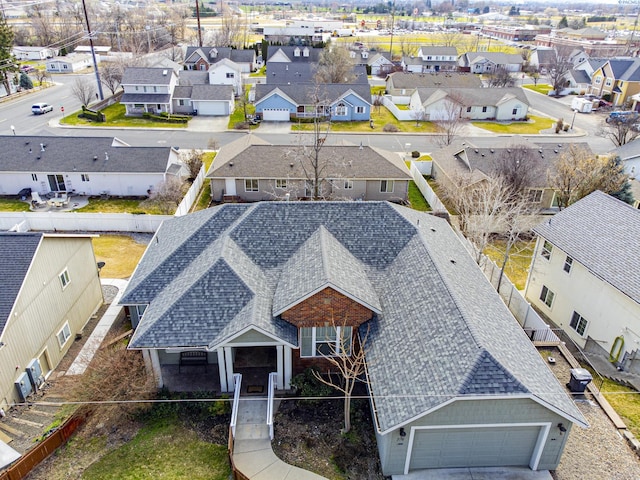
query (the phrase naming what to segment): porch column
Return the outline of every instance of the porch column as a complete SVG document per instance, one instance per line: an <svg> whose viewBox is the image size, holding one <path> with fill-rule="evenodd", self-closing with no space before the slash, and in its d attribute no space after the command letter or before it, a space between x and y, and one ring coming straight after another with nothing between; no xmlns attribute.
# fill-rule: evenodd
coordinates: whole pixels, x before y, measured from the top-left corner
<svg viewBox="0 0 640 480"><path fill-rule="evenodd" d="M150 371L153 373L154 380L158 389L164 386L158 354L156 349L147 349L142 351L143 353L143 358L147 367L147 368L151 367Z"/></svg>
<svg viewBox="0 0 640 480"><path fill-rule="evenodd" d="M276 385L276 389L281 390L283 389L283 345L276 345L277 355L277 370Z"/></svg>
<svg viewBox="0 0 640 480"><path fill-rule="evenodd" d="M224 347L225 366L226 371L227 379L228 392L232 392L234 387L233 366L232 347Z"/></svg>
<svg viewBox="0 0 640 480"><path fill-rule="evenodd" d="M224 352L223 348L218 348L217 353L219 372L219 376L221 388L221 392L228 392L226 369L224 356Z"/></svg>
<svg viewBox="0 0 640 480"><path fill-rule="evenodd" d="M284 389L288 390L292 387L290 383L292 375L292 348L288 346L284 346Z"/></svg>

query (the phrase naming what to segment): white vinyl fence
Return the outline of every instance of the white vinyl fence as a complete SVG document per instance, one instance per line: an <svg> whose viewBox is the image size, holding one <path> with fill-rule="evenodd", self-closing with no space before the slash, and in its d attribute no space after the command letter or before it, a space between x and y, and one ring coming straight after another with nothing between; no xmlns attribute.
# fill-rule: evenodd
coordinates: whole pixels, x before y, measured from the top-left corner
<svg viewBox="0 0 640 480"><path fill-rule="evenodd" d="M177 216L183 216L187 214L197 199L205 178L205 171L203 164L197 176L194 180L191 186L183 199L179 205L174 215Z"/></svg>
<svg viewBox="0 0 640 480"><path fill-rule="evenodd" d="M412 115L413 112L410 110L402 110L397 107L394 102L390 96L383 96L383 104L396 118L396 119L401 121L416 120Z"/></svg>
<svg viewBox="0 0 640 480"><path fill-rule="evenodd" d="M424 178L423 175L429 175L431 170L430 169L431 162L417 162L411 161L410 166L410 172L416 185L434 212L447 212L446 208ZM420 167L416 166L420 163Z"/></svg>

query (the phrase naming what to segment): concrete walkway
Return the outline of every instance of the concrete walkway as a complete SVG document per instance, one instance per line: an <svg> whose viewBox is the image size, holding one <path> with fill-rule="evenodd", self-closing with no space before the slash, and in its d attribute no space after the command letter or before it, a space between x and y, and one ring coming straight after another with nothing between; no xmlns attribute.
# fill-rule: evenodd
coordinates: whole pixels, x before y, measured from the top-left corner
<svg viewBox="0 0 640 480"><path fill-rule="evenodd" d="M328 480L324 477L288 464L279 459L272 450L268 427L266 423L267 399L263 397L245 397L240 399L234 442L233 461L236 468L250 480Z"/></svg>
<svg viewBox="0 0 640 480"><path fill-rule="evenodd" d="M426 470L415 471L405 475L393 475L391 480L553 480L549 471L533 471L527 468L509 467L487 467L485 468L457 468Z"/></svg>
<svg viewBox="0 0 640 480"><path fill-rule="evenodd" d="M115 320L121 312L122 308L118 303L128 283L128 280L114 279L101 279L101 284L114 286L118 288L118 292L108 308L96 326L74 361L67 371L65 375L79 375L83 374L94 356Z"/></svg>

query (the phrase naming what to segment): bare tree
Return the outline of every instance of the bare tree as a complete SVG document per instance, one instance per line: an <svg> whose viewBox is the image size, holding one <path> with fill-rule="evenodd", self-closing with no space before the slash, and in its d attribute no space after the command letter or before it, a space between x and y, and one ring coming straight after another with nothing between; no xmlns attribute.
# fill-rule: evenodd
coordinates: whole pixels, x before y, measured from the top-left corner
<svg viewBox="0 0 640 480"><path fill-rule="evenodd" d="M544 174L541 161L540 156L532 147L525 145L511 145L508 149L503 149L497 157L494 164L494 173L502 178L507 186L516 194L525 195L528 188L535 184L535 180Z"/></svg>
<svg viewBox="0 0 640 480"><path fill-rule="evenodd" d="M321 354L338 372L340 378L334 378L330 372L325 376L314 370L312 372L315 378L321 382L338 390L344 394L344 427L340 433L348 433L351 428L351 421L350 408L353 390L357 382L364 382L363 377L366 367L366 349L369 330L368 326L365 335L360 339L356 334L352 338L341 336L337 343L327 342L330 351L328 355ZM359 338L359 342L352 341Z"/></svg>
<svg viewBox="0 0 640 480"><path fill-rule="evenodd" d="M79 100L83 106L88 106L90 102L94 99L96 93L94 83L86 78L78 77L74 82L71 87L71 91L75 98Z"/></svg>
<svg viewBox="0 0 640 480"><path fill-rule="evenodd" d="M490 88L497 88L514 87L516 80L512 77L510 72L506 68L499 66L489 73L486 76Z"/></svg>
<svg viewBox="0 0 640 480"><path fill-rule="evenodd" d="M120 87L125 68L124 62L117 61L115 62L102 62L100 72L101 81L110 91L113 96Z"/></svg>
<svg viewBox="0 0 640 480"><path fill-rule="evenodd" d="M466 122L462 117L463 101L452 94L450 92L444 102L444 108L439 114L440 116L436 118L431 117L430 119L436 126L440 135L435 138L436 143L441 146L447 146L452 144L458 136Z"/></svg>
<svg viewBox="0 0 640 480"><path fill-rule="evenodd" d="M231 12L226 12L222 18L221 24L220 28L210 32L210 41L214 43L212 45L240 48L245 46L244 43L246 36L246 32L247 26L242 17L231 14Z"/></svg>
<svg viewBox="0 0 640 480"><path fill-rule="evenodd" d="M416 121L416 126L419 126L421 122L425 119L426 113L425 109L422 105L418 104L411 106L411 112L410 114L412 118Z"/></svg>
<svg viewBox="0 0 640 480"><path fill-rule="evenodd" d="M173 176L165 178L167 179L156 186L158 188L150 193L150 198L144 202L146 202L159 208L162 214L170 214L174 212L184 196L184 183L180 178Z"/></svg>
<svg viewBox="0 0 640 480"><path fill-rule="evenodd" d="M601 135L602 136L609 139L616 147L624 145L634 140L640 136L640 114L634 113L635 114L626 115L615 118L608 118L606 123L603 125Z"/></svg>
<svg viewBox="0 0 640 480"><path fill-rule="evenodd" d="M32 74L40 85L41 87L46 86L47 82L51 80L51 78L49 72L47 72L46 68L36 68L34 72Z"/></svg>
<svg viewBox="0 0 640 480"><path fill-rule="evenodd" d="M552 57L552 59L549 65L549 77L552 88L557 94L565 87L567 81L566 78L566 74L571 70L572 66L570 60L571 48L560 47L556 49L556 55Z"/></svg>
<svg viewBox="0 0 640 480"><path fill-rule="evenodd" d="M559 157L548 172L548 185L555 189L558 208L563 209L596 190L600 190L606 193L610 194L622 191L628 181L628 177L624 172L623 163L616 161L616 156L596 156L578 145L569 145L569 149Z"/></svg>
<svg viewBox="0 0 640 480"><path fill-rule="evenodd" d="M353 66L349 52L345 47L333 46L332 48L328 47L321 52L315 76L315 81L322 84L333 83L349 83L354 79Z"/></svg>
<svg viewBox="0 0 640 480"><path fill-rule="evenodd" d="M190 150L186 155L184 159L184 163L187 168L188 172L189 179L193 180L197 177L203 164L203 152L200 150Z"/></svg>

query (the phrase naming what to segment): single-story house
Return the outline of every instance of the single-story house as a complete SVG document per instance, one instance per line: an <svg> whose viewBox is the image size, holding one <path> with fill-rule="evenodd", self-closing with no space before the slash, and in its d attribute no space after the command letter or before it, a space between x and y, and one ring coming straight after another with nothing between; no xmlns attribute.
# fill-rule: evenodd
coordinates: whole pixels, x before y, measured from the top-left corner
<svg viewBox="0 0 640 480"><path fill-rule="evenodd" d="M42 387L45 380L56 367L73 343L75 337L103 303L102 291L90 235L67 235L35 233L5 233L0 233L0 267L4 275L3 296L0 305L0 364L4 366L0 371L0 408L7 409L11 404L24 402L29 395Z"/></svg>
<svg viewBox="0 0 640 480"><path fill-rule="evenodd" d="M494 466L523 466L535 470L556 469L573 425L587 426L585 419L462 244L446 220L387 202L263 202L248 204L225 204L164 222L151 241L122 298L135 330L128 348L142 351L158 387L172 389L171 378L181 380L180 361L183 352L197 353L208 368L194 379L203 390L234 391L233 375L259 366L276 373L276 390L289 390L292 376L310 366L329 367L326 356L341 349L347 355L364 347L372 414L383 475L396 475L427 468Z"/></svg>
<svg viewBox="0 0 640 480"><path fill-rule="evenodd" d="M0 195L16 195L22 189L28 187L42 196L54 192L65 192L81 195L146 196L170 176L186 176L186 169L180 161L178 152L173 147L132 147L116 138L98 137L31 136L12 136L0 136Z"/></svg>
<svg viewBox="0 0 640 480"><path fill-rule="evenodd" d="M322 173L316 177L312 173L315 160L308 147L293 147L289 145L272 145L253 136L245 136L221 148L214 163L205 177L211 181L211 196L214 201L223 201L227 199L250 201L296 199L307 199L315 196L315 186L318 181L318 194L322 199L345 200L386 200L405 203L408 199L408 185L412 178L402 158L396 153L368 146L323 146L320 151L318 164Z"/></svg>
<svg viewBox="0 0 640 480"><path fill-rule="evenodd" d="M389 73L395 68L395 64L392 62L390 53L386 52L368 52L367 57L363 59L370 68L371 75L376 76L384 76Z"/></svg>
<svg viewBox="0 0 640 480"><path fill-rule="evenodd" d="M228 116L233 112L235 103L235 93L232 85L221 85L198 84L189 86L176 86L172 97L173 111L175 113L215 116Z"/></svg>
<svg viewBox="0 0 640 480"><path fill-rule="evenodd" d="M640 140L636 139L615 149L610 153L617 155L622 161L624 165L625 173L627 173L631 179L640 179Z"/></svg>
<svg viewBox="0 0 640 480"><path fill-rule="evenodd" d="M267 121L287 121L298 118L329 117L335 121L366 121L370 119L371 105L371 95L368 83L360 83L346 84L321 84L317 85L309 84L257 84L255 90L255 103L256 113L261 114L263 119Z"/></svg>
<svg viewBox="0 0 640 480"><path fill-rule="evenodd" d="M533 228L538 237L525 291L526 298L552 322L564 331L581 348L590 353L603 356L625 370L640 374L638 318L640 318L640 257L638 249L640 234L640 210L600 191L596 191L561 211L552 218Z"/></svg>
<svg viewBox="0 0 640 480"><path fill-rule="evenodd" d="M64 56L59 56L51 58L46 61L46 70L50 73L76 73L87 68L93 67L93 57L89 54L78 54L75 53ZM96 62L100 65L101 60L99 55L96 54Z"/></svg>
<svg viewBox="0 0 640 480"><path fill-rule="evenodd" d="M37 61L52 58L57 54L57 50L50 47L28 46L16 46L12 48L12 53L18 61L31 60L35 60Z"/></svg>
<svg viewBox="0 0 640 480"><path fill-rule="evenodd" d="M521 71L524 60L519 54L508 54L500 52L468 52L461 55L458 60L459 67L464 70L475 74L488 73L492 72L499 68L502 68L510 72L517 72Z"/></svg>
<svg viewBox="0 0 640 480"><path fill-rule="evenodd" d="M453 88L482 88L482 81L478 76L467 73L450 72L446 72L423 74L418 74L402 72L395 72L388 75L385 80L385 94L391 95L393 103L403 103L408 104L410 97L417 88L442 88L446 89Z"/></svg>
<svg viewBox="0 0 640 480"><path fill-rule="evenodd" d="M462 118L470 120L523 120L527 118L529 105L526 96L521 87L512 87L508 88L489 88L485 89L465 88L417 88L410 97L409 107L413 110L423 110L425 121L443 119L454 114L458 115ZM452 103L460 106L453 110L450 106Z"/></svg>

